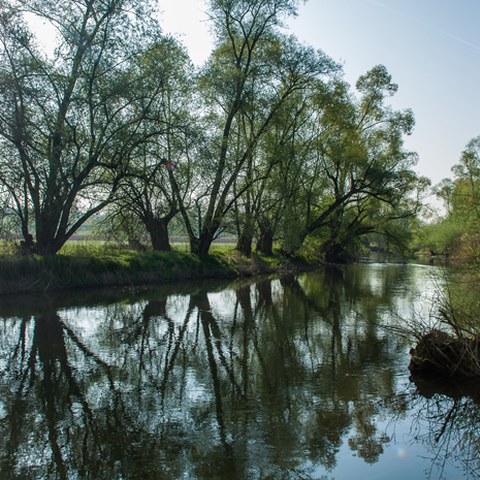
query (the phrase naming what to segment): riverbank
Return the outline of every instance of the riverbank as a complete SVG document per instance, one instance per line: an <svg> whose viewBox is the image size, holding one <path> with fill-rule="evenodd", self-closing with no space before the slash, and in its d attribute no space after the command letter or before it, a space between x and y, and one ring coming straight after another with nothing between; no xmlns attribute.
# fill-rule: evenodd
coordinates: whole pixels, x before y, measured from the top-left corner
<svg viewBox="0 0 480 480"><path fill-rule="evenodd" d="M302 258L286 259L280 256L266 257L255 255L249 258L242 256L232 248L218 251L202 256L177 251L167 252L157 252L153 251L143 252L121 249L110 249L71 254L62 254L44 257L36 255L26 256L6 255L0 256L0 296L16 293L35 293L66 289L161 284L189 279L232 278L273 273L282 273L302 270L319 266Z"/></svg>

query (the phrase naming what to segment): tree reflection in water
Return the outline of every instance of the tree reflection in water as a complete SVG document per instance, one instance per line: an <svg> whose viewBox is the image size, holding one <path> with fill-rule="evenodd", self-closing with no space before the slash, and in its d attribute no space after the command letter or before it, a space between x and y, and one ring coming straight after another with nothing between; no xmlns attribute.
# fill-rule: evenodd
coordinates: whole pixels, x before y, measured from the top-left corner
<svg viewBox="0 0 480 480"><path fill-rule="evenodd" d="M460 459L467 479L480 478L480 438L479 434L480 420L480 380L472 379L459 382L438 377L417 375L411 378L417 390L410 399L410 403L417 413L415 420L422 441L429 446L432 464L436 466L441 473L451 459ZM422 424L426 424L429 428L421 428Z"/></svg>
<svg viewBox="0 0 480 480"><path fill-rule="evenodd" d="M105 305L91 300L88 307L51 300L43 306L25 307L23 318L3 314L0 336L0 434L2 479L33 478L290 479L327 477L334 474L343 445L367 464L376 464L391 441L379 424L379 418L403 418L421 397L405 398L398 373L408 363L405 340L390 335L378 325L391 319L393 304L409 299L409 290L398 287L410 281L408 268L376 270L376 282L371 281L372 272L358 268L346 275L344 271L327 271L278 279L220 285L184 287L184 291L158 288ZM451 423L454 416L468 412L470 422L478 417L477 404L443 412L437 401L419 409L424 414L434 408L439 408L429 421L445 419L449 422L440 432L431 427L439 442L460 435L467 424ZM474 465L478 465L472 434L470 455Z"/></svg>

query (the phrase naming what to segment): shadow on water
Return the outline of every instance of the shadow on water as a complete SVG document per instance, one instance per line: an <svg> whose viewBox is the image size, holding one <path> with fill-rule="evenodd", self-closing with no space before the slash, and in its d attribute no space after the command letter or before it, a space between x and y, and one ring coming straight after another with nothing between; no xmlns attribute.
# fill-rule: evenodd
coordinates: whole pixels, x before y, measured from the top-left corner
<svg viewBox="0 0 480 480"><path fill-rule="evenodd" d="M463 398L470 398L475 404L480 405L480 379L476 378L466 379L462 379L446 378L442 376L416 374L411 376L410 380L416 385L417 393L426 398L431 398L438 394L455 400Z"/></svg>
<svg viewBox="0 0 480 480"><path fill-rule="evenodd" d="M373 470L379 478L401 478L391 474L387 456L394 442L381 420L422 422L421 445L447 444L447 427L438 427L442 414L448 421L449 439L464 433L467 422L451 421L467 412L471 423L477 427L477 404L459 398L453 414L446 399L409 392L407 342L388 333L381 325L392 321L392 313L416 296L411 292L420 272L409 266L374 266L370 265L314 272L297 276L230 283L207 282L134 290L100 291L39 298L1 302L0 315L0 479L113 479L256 479L371 478ZM479 465L472 443L467 464ZM425 463L415 463L420 478L424 478ZM426 416L426 405L436 413L432 418ZM346 474L342 473L352 459L356 462Z"/></svg>

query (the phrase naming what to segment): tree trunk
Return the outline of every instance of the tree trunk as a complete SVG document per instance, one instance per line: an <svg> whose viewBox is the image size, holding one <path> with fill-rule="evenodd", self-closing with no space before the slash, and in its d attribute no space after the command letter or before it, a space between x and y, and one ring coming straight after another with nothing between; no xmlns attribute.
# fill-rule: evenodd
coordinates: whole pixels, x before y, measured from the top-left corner
<svg viewBox="0 0 480 480"><path fill-rule="evenodd" d="M32 255L30 254L38 253L37 247L32 235L28 232L24 234L24 240L20 242L19 248L18 250L21 255Z"/></svg>
<svg viewBox="0 0 480 480"><path fill-rule="evenodd" d="M55 255L61 248L64 244L66 240L64 241L60 241L53 236L47 235L40 235L42 236L37 236L37 240L35 248L32 253L37 253L43 256L51 255Z"/></svg>
<svg viewBox="0 0 480 480"><path fill-rule="evenodd" d="M203 231L198 238L190 238L190 247L191 253L202 255L205 255L209 253L210 248L213 241L213 235L208 231Z"/></svg>
<svg viewBox="0 0 480 480"><path fill-rule="evenodd" d="M328 263L336 263L341 264L352 263L355 258L354 252L348 250L348 249L343 242L341 243L335 241L331 242L328 242L324 245L323 249L325 257L325 261Z"/></svg>
<svg viewBox="0 0 480 480"><path fill-rule="evenodd" d="M343 245L336 243L328 243L324 248L325 257L325 261L328 263L344 264L352 262L352 257L346 250Z"/></svg>
<svg viewBox="0 0 480 480"><path fill-rule="evenodd" d="M164 217L159 219L158 218L152 219L146 223L146 227L150 236L151 241L153 250L158 251L171 251L171 246L169 240L169 236L168 227L169 219Z"/></svg>
<svg viewBox="0 0 480 480"><path fill-rule="evenodd" d="M257 240L256 248L257 252L267 256L273 256L273 245L274 233L272 229L261 229L259 236Z"/></svg>
<svg viewBox="0 0 480 480"><path fill-rule="evenodd" d="M245 228L241 233L239 237L235 248L242 254L250 258L252 252L253 234Z"/></svg>
<svg viewBox="0 0 480 480"><path fill-rule="evenodd" d="M50 211L43 211L37 212L35 216L36 226L35 230L36 252L41 255L55 255L63 246L67 239L65 232L59 224L60 215L55 213L55 206L50 206Z"/></svg>

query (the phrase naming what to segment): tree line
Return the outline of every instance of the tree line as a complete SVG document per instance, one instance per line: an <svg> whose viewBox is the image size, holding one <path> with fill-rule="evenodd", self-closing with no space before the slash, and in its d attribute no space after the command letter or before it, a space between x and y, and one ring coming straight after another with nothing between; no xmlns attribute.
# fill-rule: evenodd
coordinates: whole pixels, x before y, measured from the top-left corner
<svg viewBox="0 0 480 480"><path fill-rule="evenodd" d="M450 256L466 262L477 261L480 256L480 239L478 235L480 227L480 135L469 141L461 153L459 161L452 168L452 177L443 179L439 184L434 186L433 191L444 206L444 213L423 227L420 232L419 243L430 249L432 253Z"/></svg>
<svg viewBox="0 0 480 480"><path fill-rule="evenodd" d="M209 0L208 11L215 43L209 58L200 68L193 65L183 44L162 32L153 3L146 0L6 0L0 4L0 219L3 230L19 232L27 249L45 255L56 254L80 227L100 213L128 236L147 231L153 250L169 250L171 225L185 233L192 253L207 254L213 241L225 232L236 237L238 249L248 256L253 250L270 255L275 241L286 254L293 254L310 240L331 260L349 259L358 250L365 235L381 235L392 243L403 244L407 239L429 182L415 173L416 154L406 150L402 141L413 130L414 118L411 110L394 110L387 101L398 89L384 65L376 65L359 78L354 89L343 79L341 67L323 52L303 44L294 36L285 33L284 21L296 13L301 0ZM31 28L31 18L39 19L55 31L55 51L46 53Z"/></svg>

